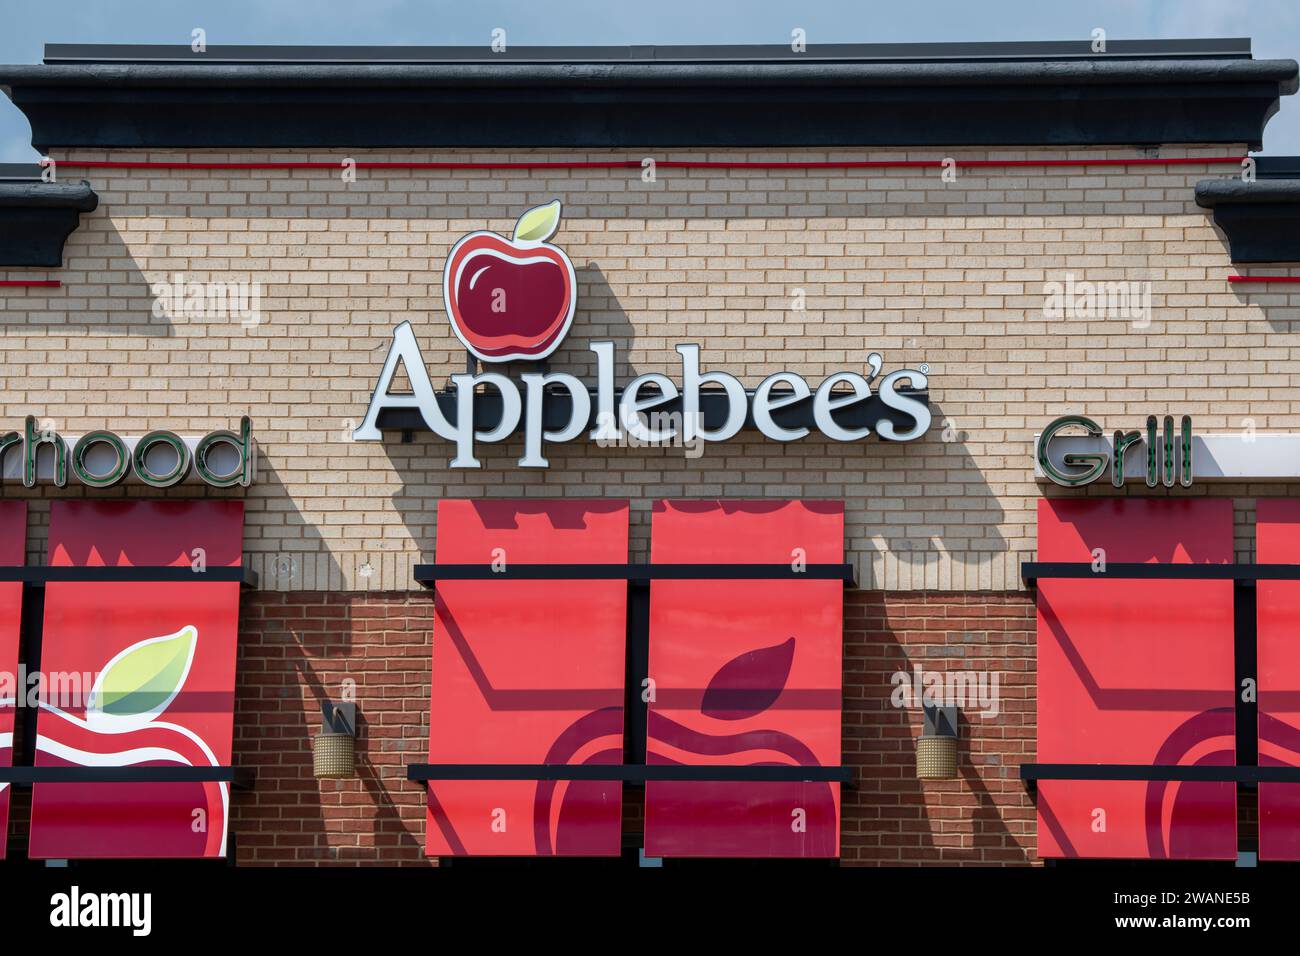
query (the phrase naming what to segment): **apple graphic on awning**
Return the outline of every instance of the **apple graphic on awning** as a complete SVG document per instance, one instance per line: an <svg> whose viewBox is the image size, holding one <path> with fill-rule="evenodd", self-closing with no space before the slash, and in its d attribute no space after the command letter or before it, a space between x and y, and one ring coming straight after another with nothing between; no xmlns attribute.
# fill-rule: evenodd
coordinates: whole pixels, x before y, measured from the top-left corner
<svg viewBox="0 0 1300 956"><path fill-rule="evenodd" d="M838 799L830 783L781 781L745 782L660 781L652 784L659 817L658 847L668 856L769 857L835 857L838 853ZM647 713L647 764L682 765L685 753L701 757L700 763L742 766L821 766L816 752L799 737L780 728L790 719L772 711L785 690L794 661L796 638L740 654L718 668L701 697L699 714L678 714L678 721L652 708ZM600 811L618 797L620 784L608 781L537 781L534 803L534 835L537 855L599 855L620 844L621 820ZM543 760L543 765L616 764L623 762L623 707L611 707L589 712L576 720L557 737ZM789 824L795 808L806 814L805 830L796 830ZM742 723L767 714L771 722L757 725Z"/></svg>
<svg viewBox="0 0 1300 956"><path fill-rule="evenodd" d="M482 361L541 360L552 353L566 334L574 314L576 291L574 268L564 252L546 241L556 232L562 211L559 200L530 209L520 216L510 240L492 231L476 231L461 238L449 252L443 279L445 307L455 333L470 352Z"/></svg>
<svg viewBox="0 0 1300 956"><path fill-rule="evenodd" d="M37 727L35 766L125 767L216 767L220 763L207 741L183 722L196 704L183 704L174 720L164 720L173 704L186 692L199 638L198 628L187 624L174 633L135 642L111 658L100 670L79 714L44 699L38 701L41 715ZM119 782L96 784L37 784L33 800L30 852L32 857L153 858L217 857L226 855L230 784L218 781L169 783ZM42 789L50 788L50 801L40 799ZM190 687L191 696L202 693Z"/></svg>

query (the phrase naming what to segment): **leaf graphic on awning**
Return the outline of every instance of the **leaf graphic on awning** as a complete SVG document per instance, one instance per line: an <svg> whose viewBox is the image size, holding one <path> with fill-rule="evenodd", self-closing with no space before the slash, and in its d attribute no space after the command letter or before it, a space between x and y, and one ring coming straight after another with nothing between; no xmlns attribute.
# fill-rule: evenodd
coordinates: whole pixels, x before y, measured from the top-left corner
<svg viewBox="0 0 1300 956"><path fill-rule="evenodd" d="M701 710L706 716L724 720L738 720L756 715L771 706L780 695L788 679L793 660L795 641L793 636L780 644L747 652L734 658L722 666L711 679L703 695Z"/></svg>
<svg viewBox="0 0 1300 956"><path fill-rule="evenodd" d="M197 628L187 625L176 633L139 642L126 648L107 663L96 679L86 706L86 722L96 730L109 733L127 732L150 722L168 707L184 686L193 658L197 640Z"/></svg>

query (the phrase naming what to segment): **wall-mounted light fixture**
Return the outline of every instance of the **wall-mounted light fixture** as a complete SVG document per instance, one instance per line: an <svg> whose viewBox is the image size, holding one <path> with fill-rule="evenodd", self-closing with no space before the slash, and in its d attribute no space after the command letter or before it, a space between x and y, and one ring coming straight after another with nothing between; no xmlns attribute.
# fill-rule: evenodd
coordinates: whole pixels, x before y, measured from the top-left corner
<svg viewBox="0 0 1300 956"><path fill-rule="evenodd" d="M917 775L919 779L930 780L956 779L958 775L958 706L939 706L927 704L923 706L924 718L923 733L917 741Z"/></svg>
<svg viewBox="0 0 1300 956"><path fill-rule="evenodd" d="M345 779L355 776L356 703L336 703L326 700L321 703L323 719L321 732L312 738L314 774L316 779Z"/></svg>

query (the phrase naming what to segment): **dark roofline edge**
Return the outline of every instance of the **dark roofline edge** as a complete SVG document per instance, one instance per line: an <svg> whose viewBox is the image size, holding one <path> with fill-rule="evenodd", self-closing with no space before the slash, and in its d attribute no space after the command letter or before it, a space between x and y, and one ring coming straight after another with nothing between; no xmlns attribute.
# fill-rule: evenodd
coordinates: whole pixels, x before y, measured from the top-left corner
<svg viewBox="0 0 1300 956"><path fill-rule="evenodd" d="M1231 178L1203 180L1196 184L1194 192L1197 205L1206 208L1213 208L1226 204L1300 204L1300 179L1259 179L1252 181L1243 181L1238 175ZM1297 210L1297 226L1300 227L1300 210Z"/></svg>
<svg viewBox="0 0 1300 956"><path fill-rule="evenodd" d="M95 210L98 204L98 196L87 181L56 183L0 180L0 207L47 208L64 208L87 212Z"/></svg>
<svg viewBox="0 0 1300 956"><path fill-rule="evenodd" d="M1295 60L1194 59L880 63L862 62L706 63L596 63L313 64L127 64L0 65L0 86L8 88L35 87L137 88L160 87L266 88L325 87L487 87L588 86L669 87L762 84L772 86L979 86L1147 84L1151 85L1277 83L1282 95L1296 92L1299 69Z"/></svg>
<svg viewBox="0 0 1300 956"><path fill-rule="evenodd" d="M96 210L99 198L89 184L84 182L53 183L0 181L0 268L17 267L61 267L66 240L78 226L81 214Z"/></svg>
<svg viewBox="0 0 1300 956"><path fill-rule="evenodd" d="M1226 240L1231 261L1235 263L1300 263L1300 177L1296 177L1297 157L1259 157L1257 173L1268 177L1246 181L1239 176L1198 181L1194 189L1195 201L1200 206L1211 210L1214 222Z"/></svg>
<svg viewBox="0 0 1300 956"><path fill-rule="evenodd" d="M710 44L551 46L510 45L502 50L493 50L487 45L470 46L394 45L361 45L209 44L201 53L184 44L45 44L45 63L176 62L190 63L251 62L317 63L436 62L556 62L579 63L618 62L715 62L825 60L885 61L996 60L1229 57L1251 58L1251 42L1249 38L1109 39L1104 53L1094 50L1092 39L1041 41L977 41L910 43L810 43L798 51L790 44Z"/></svg>
<svg viewBox="0 0 1300 956"><path fill-rule="evenodd" d="M859 63L726 63L323 65L114 64L0 67L0 84L28 117L37 149L63 148L718 148L1222 144L1261 145L1263 128L1282 97L1296 91L1300 68L1294 60L1159 59L1115 61Z"/></svg>

